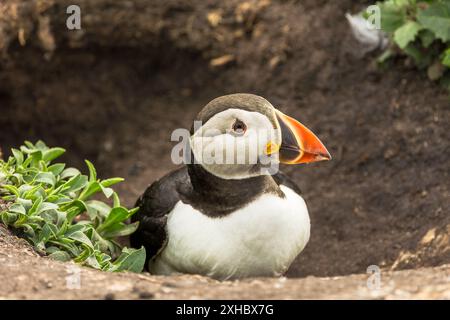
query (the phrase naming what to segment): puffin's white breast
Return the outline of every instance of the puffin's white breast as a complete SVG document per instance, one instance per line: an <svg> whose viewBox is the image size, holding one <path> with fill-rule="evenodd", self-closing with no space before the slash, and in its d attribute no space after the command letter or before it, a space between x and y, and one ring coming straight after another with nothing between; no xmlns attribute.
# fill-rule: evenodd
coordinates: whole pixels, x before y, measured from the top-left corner
<svg viewBox="0 0 450 320"><path fill-rule="evenodd" d="M236 278L250 276L270 276L279 275L286 271L296 256L302 251L309 239L310 231L310 222L306 204L300 196L290 189L284 186L280 186L286 197L282 198L271 194L265 194L246 206L226 216L217 218L208 217L190 206L179 201L169 215L167 224L168 242L166 246L157 258L150 262L149 269L153 274L193 273L206 275L220 279Z"/></svg>

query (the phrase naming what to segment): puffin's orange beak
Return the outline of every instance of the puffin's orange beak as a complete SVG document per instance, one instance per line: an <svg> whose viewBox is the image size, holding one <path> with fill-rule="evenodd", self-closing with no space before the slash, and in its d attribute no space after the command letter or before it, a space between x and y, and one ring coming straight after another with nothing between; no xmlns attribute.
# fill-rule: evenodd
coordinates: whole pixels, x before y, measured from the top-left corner
<svg viewBox="0 0 450 320"><path fill-rule="evenodd" d="M281 129L282 139L282 143L279 150L279 158L281 163L290 164L296 164L307 163L325 160L331 160L331 155L323 144L312 131L311 131L298 121L288 116L277 110L276 111L277 118Z"/></svg>

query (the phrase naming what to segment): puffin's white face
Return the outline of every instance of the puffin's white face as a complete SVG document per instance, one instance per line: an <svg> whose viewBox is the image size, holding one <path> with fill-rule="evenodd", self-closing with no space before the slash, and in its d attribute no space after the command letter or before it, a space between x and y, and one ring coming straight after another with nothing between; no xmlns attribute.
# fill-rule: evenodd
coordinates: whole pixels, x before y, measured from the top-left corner
<svg viewBox="0 0 450 320"><path fill-rule="evenodd" d="M299 164L331 159L330 154L320 140L309 129L299 122L276 109L264 98L250 94L232 94L216 98L208 103L199 113L195 119L204 121L198 126L194 124L193 133L190 138L190 146L196 162L202 166L207 172L224 179L243 179L266 174L276 174L279 162L287 164Z"/></svg>
<svg viewBox="0 0 450 320"><path fill-rule="evenodd" d="M267 170L262 170L263 167L278 165L278 150L281 145L281 132L280 128L274 128L274 124L262 113L231 108L216 114L194 132L190 140L191 146L196 162L200 164L209 172L223 179L241 179L266 174ZM274 109L274 118L276 118Z"/></svg>

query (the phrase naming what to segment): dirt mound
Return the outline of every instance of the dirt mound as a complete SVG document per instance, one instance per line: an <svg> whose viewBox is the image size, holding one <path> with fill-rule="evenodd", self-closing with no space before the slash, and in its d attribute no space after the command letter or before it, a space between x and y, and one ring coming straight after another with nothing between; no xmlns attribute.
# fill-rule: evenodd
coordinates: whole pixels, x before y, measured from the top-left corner
<svg viewBox="0 0 450 320"><path fill-rule="evenodd" d="M312 1L292 2L263 0L247 1L211 1L204 3L169 1L150 2L138 0L129 8L117 2L102 0L92 2L79 0L80 6L86 10L81 33L63 29L65 1L47 1L45 7L36 7L36 2L6 1L0 8L9 14L13 4L18 5L15 20L0 19L3 30L26 33L26 45L15 37L0 37L3 56L0 65L0 101L2 116L0 120L0 145L4 151L26 139L42 138L50 145L62 145L70 151L64 160L81 167L83 158L93 159L101 175L119 175L128 179L119 187L127 203L131 205L148 184L175 167L170 160L170 133L177 127L189 128L193 117L211 98L231 92L249 92L262 95L282 110L301 120L320 136L334 157L333 162L284 168L299 184L310 209L312 232L310 243L288 272L289 277L346 275L366 272L368 265L378 265L385 269L419 268L450 263L449 131L450 112L448 94L402 60L393 61L391 69L378 69L372 56L361 57L344 18L345 12L359 10L364 6L348 1ZM54 46L44 45L54 40Z"/></svg>
<svg viewBox="0 0 450 320"><path fill-rule="evenodd" d="M41 258L22 240L10 235L4 228L0 226L0 278L2 285L0 292L0 299L82 299L450 299L450 265L434 268L422 268L414 270L391 272L387 271L380 274L379 286L372 282L369 275L354 275L343 277L326 278L308 277L303 279L271 278L259 278L236 281L226 281L222 282L199 276L188 275L167 277L159 276L152 276L147 273L140 274L122 273L108 273L78 266L73 263L65 263L57 262L45 257ZM368 281L375 286L367 285Z"/></svg>

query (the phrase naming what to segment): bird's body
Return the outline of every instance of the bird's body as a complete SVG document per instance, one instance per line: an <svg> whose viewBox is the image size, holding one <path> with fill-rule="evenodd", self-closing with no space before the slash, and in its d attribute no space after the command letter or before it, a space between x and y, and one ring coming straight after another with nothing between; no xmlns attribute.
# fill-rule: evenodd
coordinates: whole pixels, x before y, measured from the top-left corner
<svg viewBox="0 0 450 320"><path fill-rule="evenodd" d="M273 179L273 183L279 190L260 189L261 193L248 198L248 203L242 203L226 213L218 202L216 212L205 212L201 205L190 205L201 196L195 194L194 188L191 184L186 168L182 168L166 176L150 188L153 196L147 199L163 198L169 192L178 196L164 203L166 213L165 228L168 238L160 245L165 247L149 263L149 271L154 274L199 273L218 279L229 279L250 276L274 276L283 274L298 254L302 251L309 239L310 225L306 204L287 178L279 173L276 178L291 186L279 185ZM162 222L158 219L146 219L147 223L155 225ZM214 205L205 210L214 211ZM144 207L144 200L139 204Z"/></svg>
<svg viewBox="0 0 450 320"><path fill-rule="evenodd" d="M198 116L204 123L202 129L220 129L211 134L197 130L191 132L192 153L195 159L205 159L206 151L214 150L214 157L236 147L234 143L243 142L244 150L236 149L238 154L250 154L249 146L267 146L264 152L257 152L257 163L217 163L206 160L200 163L189 163L154 182L139 199L136 205L141 209L132 219L140 223L137 231L131 235L131 244L135 247L145 246L147 254L148 269L151 273L166 275L180 273L200 274L223 280L253 276L275 276L283 274L309 241L310 223L307 207L296 184L280 172L272 173L262 170L264 166L261 159L265 155L270 157L280 149L281 161L292 164L330 159L329 154L319 140L301 124L277 111L264 98L245 94L237 94L218 98L207 105ZM261 142L248 132L254 128L271 131L272 136ZM227 138L227 143L221 144L221 137ZM196 144L200 139L203 143L200 147Z"/></svg>

